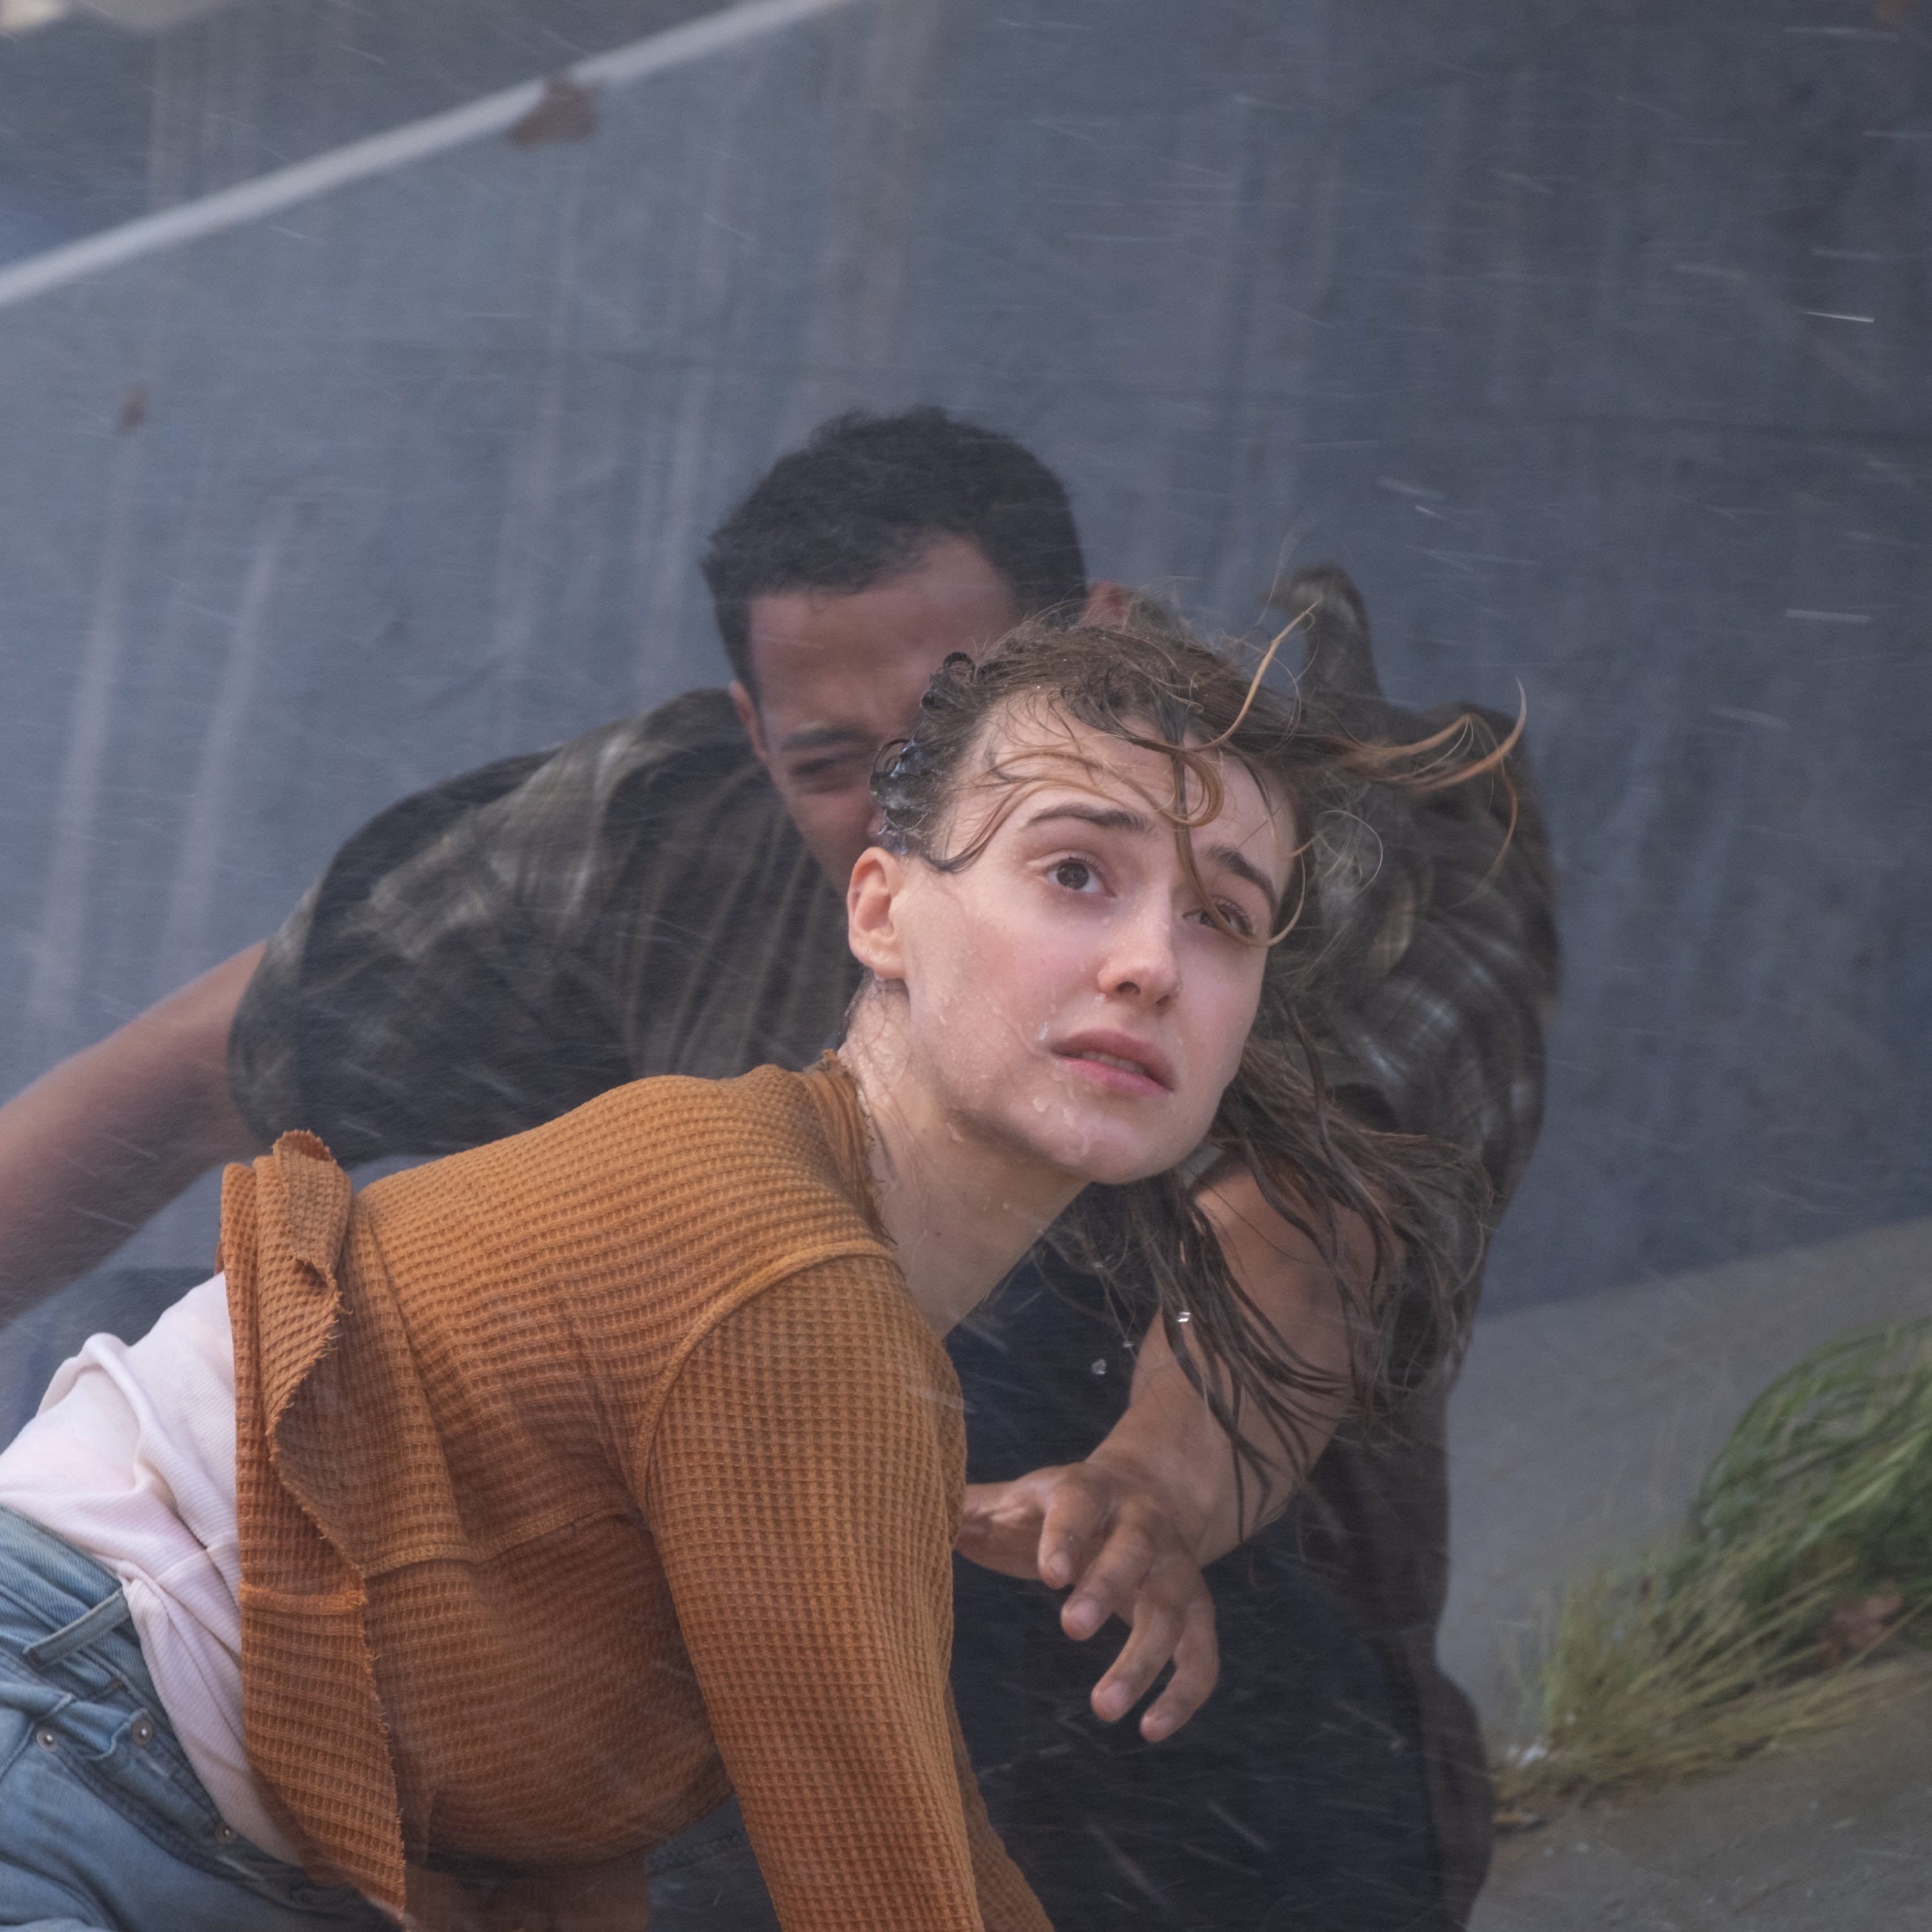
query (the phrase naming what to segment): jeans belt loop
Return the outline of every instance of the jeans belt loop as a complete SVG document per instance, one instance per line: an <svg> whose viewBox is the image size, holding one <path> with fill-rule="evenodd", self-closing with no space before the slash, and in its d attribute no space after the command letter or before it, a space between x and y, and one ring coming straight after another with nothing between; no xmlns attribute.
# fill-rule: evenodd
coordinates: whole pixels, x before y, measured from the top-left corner
<svg viewBox="0 0 1932 1932"><path fill-rule="evenodd" d="M38 1669L59 1662L99 1637L115 1630L130 1619L132 1612L124 1589L116 1589L114 1593L62 1628L22 1648L21 1654L26 1662Z"/></svg>

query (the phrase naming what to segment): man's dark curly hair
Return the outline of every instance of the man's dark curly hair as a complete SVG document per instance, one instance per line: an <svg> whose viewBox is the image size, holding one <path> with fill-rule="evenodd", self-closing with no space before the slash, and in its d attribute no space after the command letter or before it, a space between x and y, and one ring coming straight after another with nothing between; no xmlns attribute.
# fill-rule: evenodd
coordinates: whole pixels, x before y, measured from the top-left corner
<svg viewBox="0 0 1932 1932"><path fill-rule="evenodd" d="M701 565L714 602L720 634L736 676L755 695L748 638L748 605L754 597L800 589L850 592L910 567L936 535L970 540L1011 587L1019 616L1036 616L1062 608L1075 615L1087 590L1084 560L1066 491L1054 474L1012 438L924 405L888 416L854 410L823 423L802 448L779 459L712 533Z"/></svg>

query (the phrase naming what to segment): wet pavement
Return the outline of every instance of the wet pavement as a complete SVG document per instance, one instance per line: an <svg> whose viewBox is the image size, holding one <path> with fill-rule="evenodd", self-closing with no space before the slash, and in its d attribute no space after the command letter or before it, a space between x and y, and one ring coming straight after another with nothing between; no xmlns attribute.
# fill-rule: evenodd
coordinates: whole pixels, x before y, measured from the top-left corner
<svg viewBox="0 0 1932 1932"><path fill-rule="evenodd" d="M1562 1586L1670 1534L1732 1423L1757 1391L1818 1344L1851 1325L1932 1313L1932 1222L1920 1220L1684 1276L1496 1316L1484 1322L1450 1411L1454 1580L1442 1646L1445 1663L1479 1702L1493 1742L1522 1733L1519 1684ZM1932 1932L1932 1656L1916 1661L1874 1710L1824 1738L1753 1760L1729 1774L1557 1814L1538 1828L1504 1838L1471 1932Z"/></svg>
<svg viewBox="0 0 1932 1932"><path fill-rule="evenodd" d="M1918 1672L1916 1688L1841 1732L1804 1747L1757 1760L1724 1777L1558 1815L1541 1827L1504 1840L1471 1932L1915 1932L1932 1926L1932 1664Z"/></svg>

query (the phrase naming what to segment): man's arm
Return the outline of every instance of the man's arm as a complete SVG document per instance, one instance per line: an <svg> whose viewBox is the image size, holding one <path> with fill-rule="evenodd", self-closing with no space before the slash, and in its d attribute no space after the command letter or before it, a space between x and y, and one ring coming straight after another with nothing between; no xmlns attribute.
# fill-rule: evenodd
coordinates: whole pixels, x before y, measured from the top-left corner
<svg viewBox="0 0 1932 1932"><path fill-rule="evenodd" d="M254 1153L284 1127L309 1127L350 1165L393 1154L442 1154L536 1125L647 1069L632 1064L622 1022L632 988L605 955L652 922L623 860L657 839L667 814L682 830L710 826L751 757L722 692L700 692L592 732L556 751L512 757L442 782L387 808L350 837L273 940L248 950L51 1072L0 1110L0 1321L102 1259L207 1168Z"/></svg>
<svg viewBox="0 0 1932 1932"><path fill-rule="evenodd" d="M1529 769L1520 746L1510 757L1506 778L1418 795L1379 791L1332 826L1323 916L1338 998L1314 1020L1332 1088L1370 1094L1373 1122L1444 1139L1481 1160L1494 1190L1489 1216L1500 1217L1536 1140L1542 1112L1544 1021L1558 980L1552 866ZM1168 1736L1204 1700L1215 1678L1211 1604L1196 1566L1230 1548L1237 1530L1232 1456L1156 1333L1142 1342L1129 1412L1088 1461L970 1490L961 1550L991 1568L1074 1588L1062 1612L1070 1635L1088 1636L1114 1613L1133 1624L1128 1647L1094 1694L1099 1714L1117 1717L1144 1693L1171 1654L1176 1674L1142 1722L1148 1737ZM1267 1210L1249 1182L1203 1197L1241 1282L1304 1360L1338 1370L1346 1360L1332 1283L1303 1238ZM1323 692L1342 707L1342 727L1366 742L1415 742L1454 722L1460 706L1418 717L1382 702L1360 595L1339 569L1320 566L1292 579L1281 607L1309 619L1304 696ZM1285 1501L1319 1455L1317 1427L1275 1491ZM1487 717L1493 742L1508 736L1510 720Z"/></svg>
<svg viewBox="0 0 1932 1932"><path fill-rule="evenodd" d="M238 1005L264 950L259 943L225 961L95 1045L59 1064L0 1109L0 1321L10 1318L109 1255L145 1221L213 1166L260 1150L230 1095L226 1058L229 1034Z"/></svg>
<svg viewBox="0 0 1932 1932"><path fill-rule="evenodd" d="M969 1487L958 1546L963 1555L991 1568L1072 1588L1060 1618L1069 1636L1086 1640L1116 1615L1132 1627L1128 1640L1091 1695L1094 1712L1105 1720L1118 1719L1143 1696L1170 1658L1174 1676L1140 1722L1150 1742L1176 1732L1210 1695L1219 1672L1212 1603L1200 1570L1258 1528L1251 1477L1244 1521L1232 1444L1173 1357L1158 1324L1139 1343L1130 1406L1114 1430L1083 1462L1036 1471L1012 1482ZM1311 1404L1301 1438L1286 1444L1256 1419L1246 1436L1274 1468L1268 1514L1285 1507L1345 1413L1348 1338L1332 1270L1306 1237L1267 1206L1251 1176L1237 1172L1211 1179L1198 1196L1237 1279L1286 1342L1311 1368L1334 1378L1339 1393L1326 1405Z"/></svg>

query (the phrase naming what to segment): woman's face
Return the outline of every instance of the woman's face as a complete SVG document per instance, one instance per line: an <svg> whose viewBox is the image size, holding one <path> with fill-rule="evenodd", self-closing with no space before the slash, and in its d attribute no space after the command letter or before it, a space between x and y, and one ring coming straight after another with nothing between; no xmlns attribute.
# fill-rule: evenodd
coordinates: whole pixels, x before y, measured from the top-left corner
<svg viewBox="0 0 1932 1932"><path fill-rule="evenodd" d="M854 877L854 945L880 977L903 987L908 1067L956 1132L998 1144L1084 1181L1124 1182L1164 1171L1198 1144L1237 1067L1257 1008L1267 952L1220 929L1208 915L1211 904L1243 935L1266 937L1288 879L1293 836L1286 814L1238 764L1224 764L1220 813L1192 833L1195 863L1204 893L1189 880L1170 822L1154 803L1172 797L1170 761L1106 734L1034 712L996 718L968 769L983 773L990 754L1016 785L971 778L954 807L946 844L962 850L1007 806L983 852L956 873L869 854ZM880 861L893 881L884 953L868 949L880 932L861 931L860 898L868 866Z"/></svg>

